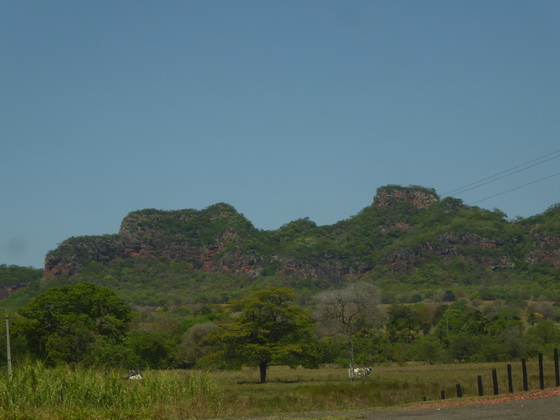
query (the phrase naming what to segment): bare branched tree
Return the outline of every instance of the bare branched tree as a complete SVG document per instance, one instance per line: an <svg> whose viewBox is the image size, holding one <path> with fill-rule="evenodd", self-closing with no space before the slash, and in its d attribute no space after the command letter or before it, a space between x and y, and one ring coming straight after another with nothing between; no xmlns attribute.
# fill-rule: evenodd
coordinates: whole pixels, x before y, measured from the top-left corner
<svg viewBox="0 0 560 420"><path fill-rule="evenodd" d="M358 327L379 327L382 323L384 319L384 315L378 306L379 300L378 295L375 289L372 285L365 283L354 283L343 289L331 290L320 293L316 297L316 310L315 315L319 325L325 333L331 335L335 333L340 333L346 335L348 342L349 368L351 379L354 375L354 360L353 337L356 332Z"/></svg>

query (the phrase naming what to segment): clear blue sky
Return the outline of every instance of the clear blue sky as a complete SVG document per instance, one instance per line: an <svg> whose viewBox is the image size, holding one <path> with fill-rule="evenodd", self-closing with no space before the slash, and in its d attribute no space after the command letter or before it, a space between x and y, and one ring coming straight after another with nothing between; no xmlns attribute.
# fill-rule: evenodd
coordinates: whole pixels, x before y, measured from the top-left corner
<svg viewBox="0 0 560 420"><path fill-rule="evenodd" d="M509 217L538 215L560 200L560 160L549 154L560 149L560 3L556 0L382 1L314 0L242 1L122 1L2 0L0 10L0 264L42 267L46 253L68 237L116 233L125 214L136 209L201 209L218 202L231 203L260 229L273 229L304 216L323 226L348 218L370 204L377 188L389 184L416 184L446 192L545 155L554 159L457 196L468 203L550 176L550 178L478 203L478 207L502 209Z"/></svg>

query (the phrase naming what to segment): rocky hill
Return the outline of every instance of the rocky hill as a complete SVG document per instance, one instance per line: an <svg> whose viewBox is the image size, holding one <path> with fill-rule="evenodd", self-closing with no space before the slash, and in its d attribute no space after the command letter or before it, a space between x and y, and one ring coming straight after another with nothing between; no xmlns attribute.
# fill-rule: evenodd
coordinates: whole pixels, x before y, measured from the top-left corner
<svg viewBox="0 0 560 420"><path fill-rule="evenodd" d="M127 265L153 258L180 261L187 270L209 273L239 275L255 278L270 277L292 280L312 280L321 288L365 276L371 278L402 278L413 275L425 281L434 281L452 267L453 275L466 282L482 270L518 273L536 270L556 275L560 268L560 206L554 206L542 214L526 219L509 221L504 213L466 206L461 200L450 198L440 199L434 190L416 186L386 186L378 189L372 204L354 216L330 226L318 226L309 219L300 219L289 223L274 231L258 230L229 204L219 203L202 210L163 211L151 209L131 212L123 221L119 233L111 235L70 238L46 256L45 279L76 278L91 264L101 267L125 261Z"/></svg>
<svg viewBox="0 0 560 420"><path fill-rule="evenodd" d="M38 283L42 275L42 270L30 268L30 267L9 266L2 264L0 266L0 301L1 301L21 290L26 288L32 284Z"/></svg>

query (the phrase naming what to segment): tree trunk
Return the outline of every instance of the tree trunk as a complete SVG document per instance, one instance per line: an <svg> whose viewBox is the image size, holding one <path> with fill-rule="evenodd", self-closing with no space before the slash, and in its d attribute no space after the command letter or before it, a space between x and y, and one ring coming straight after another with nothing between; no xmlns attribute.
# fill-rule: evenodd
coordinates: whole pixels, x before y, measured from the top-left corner
<svg viewBox="0 0 560 420"><path fill-rule="evenodd" d="M260 373L260 383L266 383L266 377L268 361L261 361L259 365Z"/></svg>
<svg viewBox="0 0 560 420"><path fill-rule="evenodd" d="M355 376L354 373L354 358L353 343L352 334L349 334L348 338L349 342L349 368L350 378L353 380Z"/></svg>

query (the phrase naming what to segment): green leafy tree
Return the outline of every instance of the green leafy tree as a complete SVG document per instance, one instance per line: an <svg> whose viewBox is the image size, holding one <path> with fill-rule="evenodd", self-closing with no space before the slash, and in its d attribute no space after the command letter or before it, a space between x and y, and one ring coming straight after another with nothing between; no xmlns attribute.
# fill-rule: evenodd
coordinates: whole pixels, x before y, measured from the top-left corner
<svg viewBox="0 0 560 420"><path fill-rule="evenodd" d="M527 322L533 327L540 319L539 315L542 317L543 316L539 314L537 315L535 312L531 312L527 317Z"/></svg>
<svg viewBox="0 0 560 420"><path fill-rule="evenodd" d="M433 304L422 304L415 309L415 318L423 334L427 335L435 324L437 320L437 307Z"/></svg>
<svg viewBox="0 0 560 420"><path fill-rule="evenodd" d="M388 320L386 324L386 330L389 337L392 342L411 342L415 339L417 334L421 327L411 307L399 304L392 304L388 310Z"/></svg>
<svg viewBox="0 0 560 420"><path fill-rule="evenodd" d="M128 338L128 344L130 349L134 355L134 367L160 368L164 368L168 367L172 364L176 346L173 341L159 334L145 331L141 331L131 333Z"/></svg>
<svg viewBox="0 0 560 420"><path fill-rule="evenodd" d="M447 346L450 342L450 337L456 334L460 333L464 325L465 317L461 311L457 309L449 309L444 312L440 320L436 326L435 331L436 336L441 342Z"/></svg>
<svg viewBox="0 0 560 420"><path fill-rule="evenodd" d="M27 340L29 348L33 355L46 360L50 364L74 362L80 362L90 357L93 353L96 346L101 345L105 346L110 345L120 346L125 338L127 325L131 318L131 310L115 293L106 288L86 283L79 283L60 287L54 287L44 292L19 310L20 317L14 325L14 332L23 335Z"/></svg>
<svg viewBox="0 0 560 420"><path fill-rule="evenodd" d="M461 333L459 334L455 334L451 336L449 344L449 350L451 354L455 359L460 361L467 362L479 351L483 338L479 336L470 335L468 334Z"/></svg>
<svg viewBox="0 0 560 420"><path fill-rule="evenodd" d="M442 301L445 302L454 302L456 299L456 297L452 290L446 290L442 297Z"/></svg>
<svg viewBox="0 0 560 420"><path fill-rule="evenodd" d="M210 332L216 328L216 324L212 322L205 322L192 326L186 333L178 347L175 358L180 367L192 367L196 365L198 360L206 356L212 352L212 349L208 342L208 336Z"/></svg>
<svg viewBox="0 0 560 420"><path fill-rule="evenodd" d="M235 311L239 311L238 317L230 322L224 321L214 330L209 333L209 340L217 351L212 356L232 367L238 367L244 364L254 364L259 366L261 384L266 382L267 369L271 363L286 363L293 364L300 360L306 362L313 357L312 350L309 343L314 341L312 334L313 326L307 313L292 301L298 296L291 289L283 288L271 288L253 292L247 296L230 303L230 308Z"/></svg>
<svg viewBox="0 0 560 420"><path fill-rule="evenodd" d="M488 320L481 311L478 310L466 316L462 329L462 333L463 332L470 335L485 335L487 332L488 324Z"/></svg>
<svg viewBox="0 0 560 420"><path fill-rule="evenodd" d="M433 336L421 336L419 339L410 344L412 348L413 359L431 364L440 363L445 363L451 361L449 353L437 339Z"/></svg>
<svg viewBox="0 0 560 420"><path fill-rule="evenodd" d="M535 345L542 349L544 346L553 344L557 345L560 344L560 329L557 324L551 321L544 320L540 322L533 327L529 328L526 335L528 340Z"/></svg>

